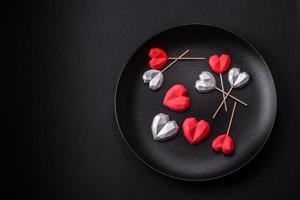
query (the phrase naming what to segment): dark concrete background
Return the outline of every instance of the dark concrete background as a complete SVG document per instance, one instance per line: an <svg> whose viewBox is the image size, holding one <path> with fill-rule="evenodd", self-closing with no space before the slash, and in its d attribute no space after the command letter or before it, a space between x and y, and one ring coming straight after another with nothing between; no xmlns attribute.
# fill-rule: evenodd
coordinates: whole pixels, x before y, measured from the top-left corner
<svg viewBox="0 0 300 200"><path fill-rule="evenodd" d="M12 142L10 158L16 177L9 186L14 190L12 194L38 199L194 199L299 199L300 160L299 145L300 136L299 129L299 74L300 70L299 51L300 0L282 1L261 0L229 1L164 0L158 1L105 1L101 0L69 1L26 1L16 6L16 52L10 62L17 71L16 81L17 109L15 120L18 131ZM155 172L137 160L127 147L120 136L115 120L113 103L115 86L120 72L127 60L144 41L159 32L174 26L189 23L204 23L221 26L250 41L260 52L267 62L273 75L277 90L278 102L278 110L276 122L270 138L262 151L251 163L232 175L215 181L194 183L180 181L169 178Z"/></svg>

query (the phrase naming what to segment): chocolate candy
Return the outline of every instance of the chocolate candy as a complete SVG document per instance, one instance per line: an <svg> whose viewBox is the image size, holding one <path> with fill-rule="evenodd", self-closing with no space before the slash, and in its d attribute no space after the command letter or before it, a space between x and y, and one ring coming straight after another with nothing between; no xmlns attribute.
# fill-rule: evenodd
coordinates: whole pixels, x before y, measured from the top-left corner
<svg viewBox="0 0 300 200"><path fill-rule="evenodd" d="M186 139L190 144L196 144L206 139L210 132L210 124L204 120L197 121L196 118L186 118L182 126L183 132Z"/></svg>
<svg viewBox="0 0 300 200"><path fill-rule="evenodd" d="M159 113L161 114L156 115L153 119L151 127L152 133L154 140L161 141L165 141L173 138L177 135L179 128L176 122L174 121L169 121L169 116L163 113Z"/></svg>
<svg viewBox="0 0 300 200"><path fill-rule="evenodd" d="M163 101L163 105L170 109L171 110L179 112L182 112L186 110L190 107L190 98L186 96L188 91L185 86L184 86L180 84L176 84L168 90Z"/></svg>

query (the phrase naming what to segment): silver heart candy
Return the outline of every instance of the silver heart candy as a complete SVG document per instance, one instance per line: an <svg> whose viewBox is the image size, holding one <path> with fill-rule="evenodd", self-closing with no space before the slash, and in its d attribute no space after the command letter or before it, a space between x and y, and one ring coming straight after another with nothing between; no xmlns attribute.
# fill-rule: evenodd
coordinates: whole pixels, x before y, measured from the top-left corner
<svg viewBox="0 0 300 200"><path fill-rule="evenodd" d="M198 79L195 83L195 87L197 90L198 91L202 93L207 93L215 89L216 83L214 76L209 72L207 71L203 71L199 76L199 81Z"/></svg>
<svg viewBox="0 0 300 200"><path fill-rule="evenodd" d="M168 140L173 138L177 135L179 128L176 122L174 121L169 121L169 116L165 114L161 113L154 117L152 123L151 128L154 140L161 141L163 141Z"/></svg>
<svg viewBox="0 0 300 200"><path fill-rule="evenodd" d="M249 74L245 72L241 72L239 68L234 68L230 69L230 70L228 74L228 80L230 84L233 88L240 88L245 86L249 81Z"/></svg>
<svg viewBox="0 0 300 200"><path fill-rule="evenodd" d="M145 84L149 84L149 88L154 91L160 89L162 85L164 80L163 73L161 71L153 69L149 69L151 70L147 70L143 75L143 77L142 77Z"/></svg>
<svg viewBox="0 0 300 200"><path fill-rule="evenodd" d="M152 70L148 70L144 73L142 78L143 78L144 83L148 84L159 72L160 74L160 71L159 70L151 69Z"/></svg>

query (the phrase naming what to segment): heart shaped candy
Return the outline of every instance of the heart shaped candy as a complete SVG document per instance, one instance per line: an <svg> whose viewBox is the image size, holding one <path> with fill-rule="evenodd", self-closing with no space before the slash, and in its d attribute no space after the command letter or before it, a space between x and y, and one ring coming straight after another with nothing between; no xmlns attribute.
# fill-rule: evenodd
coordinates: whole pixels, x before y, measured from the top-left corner
<svg viewBox="0 0 300 200"><path fill-rule="evenodd" d="M195 88L201 93L207 93L215 89L216 83L214 76L209 72L207 71L203 71L199 76L199 81L198 79L195 83Z"/></svg>
<svg viewBox="0 0 300 200"><path fill-rule="evenodd" d="M176 84L168 90L163 101L163 105L164 105L171 110L179 112L182 112L189 108L190 104L190 98L184 95L186 95L188 91L184 86L180 84Z"/></svg>
<svg viewBox="0 0 300 200"><path fill-rule="evenodd" d="M209 58L209 65L212 70L213 71L218 74L222 74L228 70L231 63L231 59L229 55L225 54L223 54L219 57L218 55L214 55Z"/></svg>
<svg viewBox="0 0 300 200"><path fill-rule="evenodd" d="M151 70L147 70L143 75L143 77L142 77L145 84L149 84L149 88L154 91L160 89L162 85L164 80L163 73L161 71L152 69Z"/></svg>
<svg viewBox="0 0 300 200"><path fill-rule="evenodd" d="M158 48L152 48L149 52L149 57L151 58L149 62L149 66L153 69L162 69L166 64L168 60L168 57L166 53L162 49Z"/></svg>
<svg viewBox="0 0 300 200"><path fill-rule="evenodd" d="M212 149L216 152L221 152L225 155L229 155L233 153L235 145L234 146L234 142L230 135L228 135L225 133L226 134L222 134L215 138L212 142Z"/></svg>
<svg viewBox="0 0 300 200"><path fill-rule="evenodd" d="M228 76L228 80L230 84L233 88L241 88L245 86L249 81L249 77L248 73L244 72L241 73L239 68L233 68L229 70Z"/></svg>
<svg viewBox="0 0 300 200"><path fill-rule="evenodd" d="M191 144L196 144L206 139L210 132L210 127L209 123L204 120L200 120L199 122L194 118L186 118L182 126L184 135L187 141Z"/></svg>
<svg viewBox="0 0 300 200"><path fill-rule="evenodd" d="M179 128L176 122L174 121L169 121L169 116L165 114L161 113L160 113L153 118L151 129L154 140L161 141L163 141L168 140L173 138L177 135Z"/></svg>

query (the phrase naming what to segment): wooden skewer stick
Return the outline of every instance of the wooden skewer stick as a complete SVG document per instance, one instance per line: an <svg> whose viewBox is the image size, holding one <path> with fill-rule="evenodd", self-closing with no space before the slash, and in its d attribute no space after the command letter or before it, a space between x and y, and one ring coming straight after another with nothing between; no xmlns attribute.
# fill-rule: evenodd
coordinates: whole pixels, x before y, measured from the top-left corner
<svg viewBox="0 0 300 200"><path fill-rule="evenodd" d="M225 97L215 112L212 118L214 119L218 113L223 104L229 95L233 88L232 86L227 93Z"/></svg>
<svg viewBox="0 0 300 200"><path fill-rule="evenodd" d="M168 65L162 70L160 71L163 73L165 71L175 63L183 57L183 56L189 52L189 50L186 50L185 52L178 57Z"/></svg>
<svg viewBox="0 0 300 200"><path fill-rule="evenodd" d="M203 60L207 58L204 57L183 57L179 59L183 60ZM179 58L177 57L168 57L168 59L173 60L175 60Z"/></svg>
<svg viewBox="0 0 300 200"><path fill-rule="evenodd" d="M227 134L228 136L231 128L232 123L236 108L237 103L235 100L234 105L231 115L230 120L227 131Z"/></svg>
<svg viewBox="0 0 300 200"><path fill-rule="evenodd" d="M233 99L239 103L245 106L248 106L248 104L233 96L229 94L229 97ZM216 90L224 94L224 95L228 95L226 94L228 93L223 90L217 87L215 87Z"/></svg>
<svg viewBox="0 0 300 200"><path fill-rule="evenodd" d="M221 72L219 75L220 76L221 86L221 87L224 92L224 86ZM224 108L227 113L227 105L226 100L224 100ZM225 99L225 94L223 93L222 92L223 96L223 99Z"/></svg>

